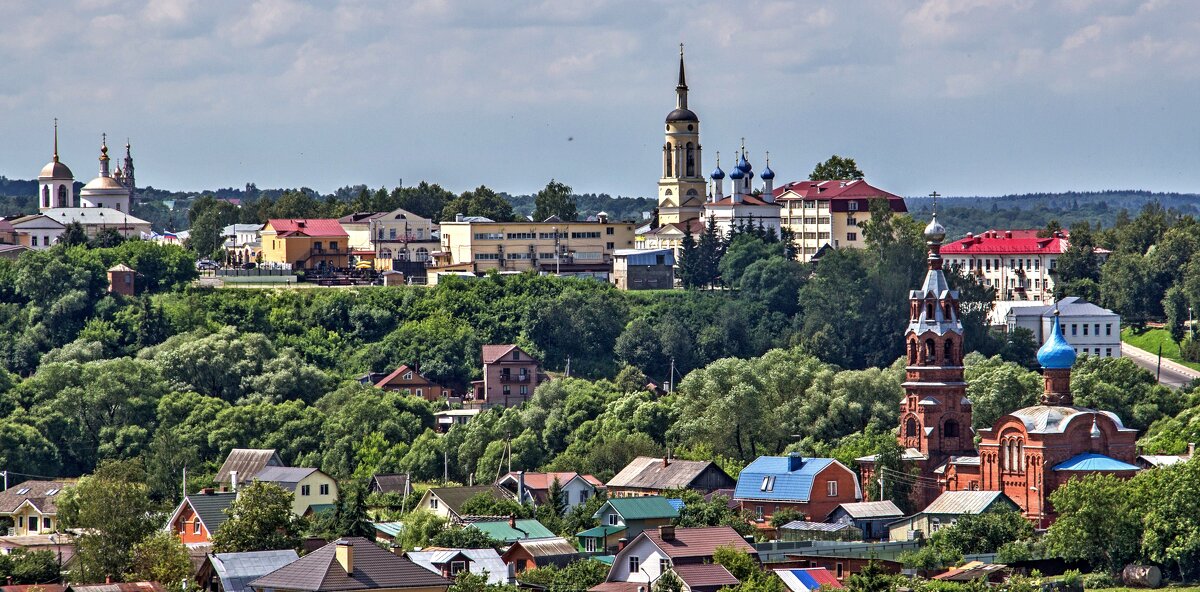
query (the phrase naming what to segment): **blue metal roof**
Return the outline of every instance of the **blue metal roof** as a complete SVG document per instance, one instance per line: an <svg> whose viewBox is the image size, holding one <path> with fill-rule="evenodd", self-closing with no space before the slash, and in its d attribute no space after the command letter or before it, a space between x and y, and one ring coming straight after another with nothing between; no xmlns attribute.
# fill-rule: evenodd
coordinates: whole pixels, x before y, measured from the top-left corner
<svg viewBox="0 0 1200 592"><path fill-rule="evenodd" d="M1076 352L1062 335L1059 317L1056 313L1052 321L1052 332L1050 337L1037 352L1037 358L1042 367L1048 369L1070 369L1076 360Z"/></svg>
<svg viewBox="0 0 1200 592"><path fill-rule="evenodd" d="M1139 467L1101 454L1093 453L1084 453L1071 458L1053 467L1054 471L1137 471Z"/></svg>
<svg viewBox="0 0 1200 592"><path fill-rule="evenodd" d="M685 506L684 500L676 498L667 498L667 502L678 511L682 511Z"/></svg>
<svg viewBox="0 0 1200 592"><path fill-rule="evenodd" d="M755 460L740 473L734 495L734 499L776 500L781 501L809 501L815 476L836 461L828 458L801 458L795 459L785 456L762 456ZM795 470L789 471L789 464L798 461L800 466Z"/></svg>

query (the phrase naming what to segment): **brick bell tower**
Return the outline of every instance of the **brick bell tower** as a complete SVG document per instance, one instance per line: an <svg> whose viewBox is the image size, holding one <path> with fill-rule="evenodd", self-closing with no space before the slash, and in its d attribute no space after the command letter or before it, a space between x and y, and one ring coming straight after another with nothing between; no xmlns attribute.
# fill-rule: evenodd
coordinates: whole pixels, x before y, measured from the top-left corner
<svg viewBox="0 0 1200 592"><path fill-rule="evenodd" d="M899 442L907 451L906 456L915 458L925 485L914 488L914 501L921 509L939 495L940 490L933 485L939 476L933 472L953 456L975 456L971 402L967 399L963 365L963 329L959 314L958 292L950 289L944 274L940 249L947 231L936 219L936 213L924 231L928 249L928 271L920 289L910 291L910 318L905 336L907 362L904 400L901 404Z"/></svg>

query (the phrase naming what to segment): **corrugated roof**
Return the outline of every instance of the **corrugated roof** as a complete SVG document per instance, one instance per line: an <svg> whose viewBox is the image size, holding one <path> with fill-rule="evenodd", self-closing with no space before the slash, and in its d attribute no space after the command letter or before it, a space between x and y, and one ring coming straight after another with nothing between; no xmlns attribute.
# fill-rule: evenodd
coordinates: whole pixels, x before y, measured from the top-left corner
<svg viewBox="0 0 1200 592"><path fill-rule="evenodd" d="M998 501L1009 499L1000 491L948 491L943 493L921 512L925 514L950 514L954 515L971 514L978 514L985 511Z"/></svg>
<svg viewBox="0 0 1200 592"><path fill-rule="evenodd" d="M790 501L808 502L811 496L814 480L817 474L834 463L834 459L824 458L799 458L795 459L785 456L762 456L756 459L741 471L735 491L735 499ZM792 462L799 462L800 466L793 470L789 470Z"/></svg>
<svg viewBox="0 0 1200 592"><path fill-rule="evenodd" d="M518 519L514 521L515 525L510 524L509 519L471 522L468 526L482 530L494 539L508 543L528 539L552 538L555 534L535 519Z"/></svg>
<svg viewBox="0 0 1200 592"><path fill-rule="evenodd" d="M162 585L157 582L132 582L97 584L83 585L77 584L69 586L68 589L77 592L164 592Z"/></svg>
<svg viewBox="0 0 1200 592"><path fill-rule="evenodd" d="M1098 453L1083 453L1075 456L1053 467L1054 471L1134 471L1141 470L1136 466Z"/></svg>
<svg viewBox="0 0 1200 592"><path fill-rule="evenodd" d="M302 480L312 474L319 471L315 468L288 467L266 466L254 476L254 480L275 483L289 490L294 490L295 486Z"/></svg>
<svg viewBox="0 0 1200 592"><path fill-rule="evenodd" d="M567 556L574 556L578 555L578 551L574 545L566 539L561 537L551 537L553 538L534 539L518 541L513 544L513 547L519 547L523 549L536 559Z"/></svg>
<svg viewBox="0 0 1200 592"><path fill-rule="evenodd" d="M848 515L856 519L863 519L897 517L903 517L903 512L890 500L882 500L884 501L845 503L838 506L847 512Z"/></svg>
<svg viewBox="0 0 1200 592"><path fill-rule="evenodd" d="M727 546L757 556L757 550L744 539L739 533L729 526L716 526L718 527L675 528L673 540L667 541L662 540L659 529L646 530L637 536L646 536L670 558L697 558L710 557L718 547Z"/></svg>
<svg viewBox="0 0 1200 592"><path fill-rule="evenodd" d="M666 498L659 496L645 496L639 497L610 498L592 517L597 518L603 513L605 505L616 511L625 520L642 520L660 518L674 518L678 516L678 511Z"/></svg>
<svg viewBox="0 0 1200 592"><path fill-rule="evenodd" d="M783 525L780 529L809 532L838 532L842 530L855 529L854 525L838 522L831 523L821 522L813 522L797 520Z"/></svg>
<svg viewBox="0 0 1200 592"><path fill-rule="evenodd" d="M442 549L434 551L408 551L404 555L418 565L436 574L441 574L440 569L434 564L442 564L451 557L460 554L469 559L468 569L470 573L477 574L488 573L488 583L494 585L503 585L508 584L507 567L495 549Z"/></svg>
<svg viewBox="0 0 1200 592"><path fill-rule="evenodd" d="M738 586L741 582L729 572L725 567L718 563L700 563L698 564L683 564L673 565L672 569L687 586L689 590L706 589L718 589L728 586Z"/></svg>
<svg viewBox="0 0 1200 592"><path fill-rule="evenodd" d="M484 364L490 364L495 363L508 356L512 351L516 350L521 352L521 362L527 362L536 361L528 353L523 351L516 344L496 344L494 345L484 345L482 349L482 360Z"/></svg>
<svg viewBox="0 0 1200 592"><path fill-rule="evenodd" d="M238 482L247 483L266 466L284 466L283 462L274 449L244 449L236 448L231 450L215 477L215 483L230 484L230 476L233 471L238 471Z"/></svg>
<svg viewBox="0 0 1200 592"><path fill-rule="evenodd" d="M267 225L279 235L296 234L313 237L338 237L349 236L341 225L336 219L269 219Z"/></svg>
<svg viewBox="0 0 1200 592"><path fill-rule="evenodd" d="M372 523L372 527L378 532L393 537L398 536L403 529L404 523L400 521L393 521L389 522L376 522Z"/></svg>
<svg viewBox="0 0 1200 592"><path fill-rule="evenodd" d="M308 592L327 591L421 588L448 588L451 582L407 559L388 552L362 537L348 537L342 540L353 546L353 571L348 574L337 561L335 554L337 543L330 543L311 553L269 574L250 582L253 587L304 591Z"/></svg>
<svg viewBox="0 0 1200 592"><path fill-rule="evenodd" d="M1068 239L1060 237L1039 238L1022 231L1014 231L1011 237L1006 236L1005 231L989 230L979 235L975 235L952 242L941 247L942 256L969 255L1039 254L1062 254L1068 246Z"/></svg>
<svg viewBox="0 0 1200 592"><path fill-rule="evenodd" d="M250 582L297 560L299 557L295 550L288 549L237 553L221 553L209 555L209 559L222 585L224 592L246 592L250 590Z"/></svg>
<svg viewBox="0 0 1200 592"><path fill-rule="evenodd" d="M373 476L372 483L380 492L385 493L393 492L404 493L410 490L408 487L410 482L408 474L378 474Z"/></svg>
<svg viewBox="0 0 1200 592"><path fill-rule="evenodd" d="M725 473L711 461L695 461L672 459L664 466L662 458L641 456L633 460L607 483L608 487L651 489L659 490L689 488L706 470L711 469ZM732 482L732 478L727 478Z"/></svg>
<svg viewBox="0 0 1200 592"><path fill-rule="evenodd" d="M791 592L814 592L823 586L832 589L845 588L827 568L799 568L797 569L779 569L773 570Z"/></svg>
<svg viewBox="0 0 1200 592"><path fill-rule="evenodd" d="M576 538L601 538L627 530L627 527L614 525L601 525L575 534Z"/></svg>

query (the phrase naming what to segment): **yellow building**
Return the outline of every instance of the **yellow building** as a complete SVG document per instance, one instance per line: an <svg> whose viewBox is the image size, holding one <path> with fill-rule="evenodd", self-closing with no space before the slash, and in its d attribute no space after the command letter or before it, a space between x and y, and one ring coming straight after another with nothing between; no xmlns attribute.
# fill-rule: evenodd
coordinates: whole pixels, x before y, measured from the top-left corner
<svg viewBox="0 0 1200 592"><path fill-rule="evenodd" d="M0 494L0 516L9 518L12 522L13 535L18 536L32 535L55 532L58 528L56 501L66 487L71 486L70 482L29 480L9 488Z"/></svg>
<svg viewBox="0 0 1200 592"><path fill-rule="evenodd" d="M349 236L335 219L270 219L261 231L262 253L263 264L271 264L298 269L348 268L350 251L348 244Z"/></svg>
<svg viewBox="0 0 1200 592"><path fill-rule="evenodd" d="M702 170L702 152L699 140L699 117L688 108L688 101L682 45L681 44L678 81L676 89L676 108L667 115L665 121L665 140L662 159L662 176L658 183L658 222L663 225L684 222L701 217L704 208L706 185Z"/></svg>
<svg viewBox="0 0 1200 592"><path fill-rule="evenodd" d="M334 509L338 496L338 489L336 480L319 470L314 468L267 466L255 475L254 480L273 483L293 493L293 513L298 516L304 516L311 513Z"/></svg>
<svg viewBox="0 0 1200 592"><path fill-rule="evenodd" d="M863 180L802 181L789 183L774 190L775 202L781 206L781 227L791 231L800 262L808 262L823 248L863 248L867 245L861 228L871 219L870 206L871 200L886 199L892 211L898 213L907 211L903 198L872 186Z"/></svg>
<svg viewBox="0 0 1200 592"><path fill-rule="evenodd" d="M468 265L476 272L489 270L514 271L537 270L552 273L582 272L610 267L614 251L634 247L634 224L630 222L608 222L604 215L599 221L494 222L472 217L461 217L452 222L441 222L441 251L434 255L438 267L461 266Z"/></svg>

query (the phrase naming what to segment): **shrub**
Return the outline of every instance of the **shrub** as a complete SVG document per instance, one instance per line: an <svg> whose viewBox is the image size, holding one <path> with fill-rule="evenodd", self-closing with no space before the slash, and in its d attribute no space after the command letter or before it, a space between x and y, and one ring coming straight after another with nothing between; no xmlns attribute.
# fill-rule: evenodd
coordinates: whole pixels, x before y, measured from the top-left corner
<svg viewBox="0 0 1200 592"><path fill-rule="evenodd" d="M1085 590L1095 589L1110 588L1114 587L1118 584L1111 575L1105 572L1097 572L1080 576L1082 585Z"/></svg>

